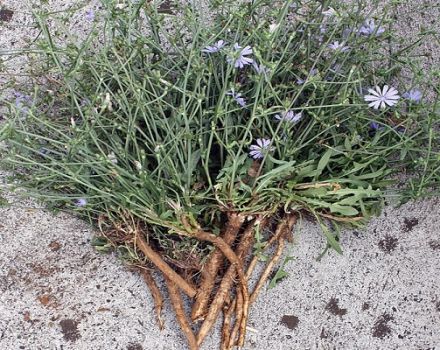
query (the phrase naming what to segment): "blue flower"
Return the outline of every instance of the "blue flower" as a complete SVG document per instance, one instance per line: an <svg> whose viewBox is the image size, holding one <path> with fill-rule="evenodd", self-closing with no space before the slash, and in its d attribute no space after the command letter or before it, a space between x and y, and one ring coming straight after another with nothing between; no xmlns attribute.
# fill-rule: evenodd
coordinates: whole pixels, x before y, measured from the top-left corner
<svg viewBox="0 0 440 350"><path fill-rule="evenodd" d="M380 36L381 34L385 32L385 30L383 27L376 25L374 19L368 19L364 23L359 30L359 34L369 36L375 34L376 36Z"/></svg>
<svg viewBox="0 0 440 350"><path fill-rule="evenodd" d="M241 107L245 107L246 106L246 102L244 98L243 98L241 93L237 93L233 90L231 90L226 93L226 94L233 97L233 98Z"/></svg>
<svg viewBox="0 0 440 350"><path fill-rule="evenodd" d="M370 128L374 130L376 130L383 129L383 125L382 127L379 123L375 122L371 122L370 124Z"/></svg>
<svg viewBox="0 0 440 350"><path fill-rule="evenodd" d="M365 95L364 98L365 101L369 102L369 107L373 107L375 110L380 108L384 109L387 105L392 106L396 105L400 97L397 90L395 88L384 85L382 89L378 86L375 87L375 89L368 89L369 95Z"/></svg>
<svg viewBox="0 0 440 350"><path fill-rule="evenodd" d="M207 53L215 53L221 50L226 44L224 40L220 40L217 42L212 46L208 46L203 49L202 48L202 52Z"/></svg>
<svg viewBox="0 0 440 350"><path fill-rule="evenodd" d="M85 19L88 21L93 21L95 18L95 14L93 10L94 9L90 9L86 11L85 15Z"/></svg>
<svg viewBox="0 0 440 350"><path fill-rule="evenodd" d="M263 158L266 153L274 150L274 148L270 146L272 140L263 138L258 138L256 141L257 145L251 145L249 154L251 157L255 159L259 159Z"/></svg>
<svg viewBox="0 0 440 350"><path fill-rule="evenodd" d="M252 54L253 52L251 47L247 46L243 48L237 43L234 44L234 49L238 55L234 55L234 57L228 57L227 60L228 63L233 63L235 68L242 68L246 65L252 64L255 61L251 58L245 56L247 56Z"/></svg>
<svg viewBox="0 0 440 350"><path fill-rule="evenodd" d="M262 64L258 64L254 61L252 64L252 65L257 73L257 74L261 74L266 75L269 73L269 69L265 66Z"/></svg>
<svg viewBox="0 0 440 350"><path fill-rule="evenodd" d="M315 68L310 70L308 78L311 77L315 76L318 72L319 71ZM299 77L296 81L298 85L301 85L305 83L307 81L304 79L300 78Z"/></svg>
<svg viewBox="0 0 440 350"><path fill-rule="evenodd" d="M87 204L87 200L84 198L79 198L79 199L74 202L76 203L74 203L76 207L85 207Z"/></svg>
<svg viewBox="0 0 440 350"><path fill-rule="evenodd" d="M26 95L20 92L16 91L14 92L15 100L15 105L18 109L23 110L27 110L27 107L32 104L32 98L28 95Z"/></svg>
<svg viewBox="0 0 440 350"><path fill-rule="evenodd" d="M348 51L349 49L349 47L344 45L344 43L339 43L339 41L336 41L331 44L328 45L329 48L335 51L344 52Z"/></svg>
<svg viewBox="0 0 440 350"><path fill-rule="evenodd" d="M416 103L419 103L421 100L422 96L422 92L419 90L414 88L403 94L402 97Z"/></svg>
<svg viewBox="0 0 440 350"><path fill-rule="evenodd" d="M302 112L296 113L295 115L294 111L290 110L289 111L281 113L281 115L277 114L274 118L280 121L284 121L292 123L295 123L301 120L302 118Z"/></svg>

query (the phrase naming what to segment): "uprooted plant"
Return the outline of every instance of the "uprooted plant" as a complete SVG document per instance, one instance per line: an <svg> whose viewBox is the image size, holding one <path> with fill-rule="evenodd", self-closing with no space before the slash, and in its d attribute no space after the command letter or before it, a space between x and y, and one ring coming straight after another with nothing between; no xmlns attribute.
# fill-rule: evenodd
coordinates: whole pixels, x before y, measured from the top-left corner
<svg viewBox="0 0 440 350"><path fill-rule="evenodd" d="M198 349L222 312L224 316L221 349L243 346L250 307L278 264L298 218L306 214L320 222L329 247L341 252L338 242L340 225L361 225L380 210L393 174L403 167L416 176L411 189L417 196L438 181L439 154L433 143L438 116L424 100L422 92L415 88L423 77L415 73L413 83L399 81L397 74L402 65L416 69L417 63L406 59L410 48L390 53L387 46L392 37L385 20L363 12L363 1L350 6L331 1L213 1L204 9L177 3L174 12L161 13L151 1L127 2L104 0L105 14L90 16L90 21L102 17L104 23L97 23L83 42L62 43L54 36L46 14L37 13L35 17L43 38L32 53L42 60L40 76L46 78L46 87L27 94L17 92L1 135L8 147L3 162L16 172L20 185L52 207L71 209L95 223L103 234L94 243L100 249L114 248L125 261L139 268L153 295L160 327L164 327L160 314L164 300L152 270L163 275L175 313L191 349ZM266 264L252 289L248 283L260 261ZM191 316L185 314L182 293L192 300ZM393 86L406 91L401 97Z"/></svg>

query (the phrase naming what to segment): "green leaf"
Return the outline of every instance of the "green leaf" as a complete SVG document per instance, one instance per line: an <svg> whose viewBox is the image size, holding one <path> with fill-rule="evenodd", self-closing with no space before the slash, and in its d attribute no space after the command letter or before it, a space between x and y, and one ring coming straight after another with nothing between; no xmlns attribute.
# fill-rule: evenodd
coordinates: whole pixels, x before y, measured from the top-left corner
<svg viewBox="0 0 440 350"><path fill-rule="evenodd" d="M330 161L331 158L334 152L332 149L328 149L324 154L320 160L318 164L315 176L315 180L317 180Z"/></svg>
<svg viewBox="0 0 440 350"><path fill-rule="evenodd" d="M330 210L332 213L336 213L340 214L344 216L354 216L358 214L359 212L358 210L353 207L349 206L344 206L337 204L333 204L331 205L330 206Z"/></svg>
<svg viewBox="0 0 440 350"><path fill-rule="evenodd" d="M282 279L288 277L289 275L286 271L281 268L279 268L276 273L274 277L271 280L268 286L268 289L274 288Z"/></svg>
<svg viewBox="0 0 440 350"><path fill-rule="evenodd" d="M322 229L325 236L329 245L338 253L342 255L343 253L342 249L340 245L333 234L329 231L328 227L322 224L321 225Z"/></svg>
<svg viewBox="0 0 440 350"><path fill-rule="evenodd" d="M257 179L258 183L258 185L255 190L257 193L259 192L267 186L272 184L274 182L284 179L294 171L294 167L295 161L290 161L292 162L287 162L283 165L275 168L267 173L261 176Z"/></svg>

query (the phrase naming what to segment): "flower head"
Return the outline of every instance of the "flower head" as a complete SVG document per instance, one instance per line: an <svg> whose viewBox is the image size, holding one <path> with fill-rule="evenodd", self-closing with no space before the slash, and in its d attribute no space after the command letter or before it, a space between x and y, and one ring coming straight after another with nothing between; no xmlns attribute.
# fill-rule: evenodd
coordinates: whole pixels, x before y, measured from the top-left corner
<svg viewBox="0 0 440 350"><path fill-rule="evenodd" d="M95 18L95 14L93 10L94 9L90 9L86 11L85 15L85 19L88 21L93 21Z"/></svg>
<svg viewBox="0 0 440 350"><path fill-rule="evenodd" d="M309 70L309 74L308 78L310 78L316 75L317 75L318 71L316 68ZM301 85L305 83L306 81L306 79L298 78L296 81L298 85Z"/></svg>
<svg viewBox="0 0 440 350"><path fill-rule="evenodd" d="M114 152L112 152L108 154L107 157L110 162L116 165L118 162L118 160Z"/></svg>
<svg viewBox="0 0 440 350"><path fill-rule="evenodd" d="M370 124L370 128L373 130L380 130L385 129L383 128L385 127L380 124L374 121L373 120Z"/></svg>
<svg viewBox="0 0 440 350"><path fill-rule="evenodd" d="M251 145L249 154L252 158L256 159L260 159L263 158L266 153L274 150L274 148L270 146L271 144L271 139L259 138L256 141L257 145Z"/></svg>
<svg viewBox="0 0 440 350"><path fill-rule="evenodd" d="M294 111L290 110L289 111L281 113L281 115L277 114L274 118L280 121L284 121L292 123L295 123L301 120L302 118L302 112L296 113L295 115Z"/></svg>
<svg viewBox="0 0 440 350"><path fill-rule="evenodd" d="M257 73L258 74L262 74L267 75L269 73L269 69L265 66L262 64L257 64L254 60L252 64L252 65Z"/></svg>
<svg viewBox="0 0 440 350"><path fill-rule="evenodd" d="M416 89L412 89L407 92L406 92L401 96L404 98L416 103L419 103L422 97L422 93L420 90Z"/></svg>
<svg viewBox="0 0 440 350"><path fill-rule="evenodd" d="M77 207L83 207L87 205L87 200L84 198L79 198L79 199L75 201L74 205Z"/></svg>
<svg viewBox="0 0 440 350"><path fill-rule="evenodd" d="M16 91L14 91L15 101L15 105L17 108L18 109L23 111L27 111L28 108L26 108L32 104L32 97L28 95L26 95L20 92Z"/></svg>
<svg viewBox="0 0 440 350"><path fill-rule="evenodd" d="M269 25L269 31L270 33L274 33L278 28L281 25L279 24L273 23Z"/></svg>
<svg viewBox="0 0 440 350"><path fill-rule="evenodd" d="M206 46L202 51L202 52L207 53L215 53L221 50L226 44L224 40L219 40L212 46Z"/></svg>
<svg viewBox="0 0 440 350"><path fill-rule="evenodd" d="M254 62L252 58L246 57L247 56L252 54L253 52L251 47L247 46L243 48L237 43L234 44L234 49L237 53L238 51L238 58L235 54L234 57L228 57L227 60L228 63L233 63L235 68L242 68L246 65L252 64Z"/></svg>
<svg viewBox="0 0 440 350"><path fill-rule="evenodd" d="M246 106L246 102L244 98L243 98L241 93L237 93L233 90L231 90L226 93L226 94L233 97L233 98L241 107L245 107Z"/></svg>
<svg viewBox="0 0 440 350"><path fill-rule="evenodd" d="M376 36L380 36L381 34L385 32L385 30L383 27L376 25L374 19L369 19L364 22L364 23L359 30L359 34L369 36L375 34Z"/></svg>
<svg viewBox="0 0 440 350"><path fill-rule="evenodd" d="M336 41L328 45L329 48L335 51L344 52L348 51L349 49L349 47L344 45L344 43L339 43L339 41Z"/></svg>
<svg viewBox="0 0 440 350"><path fill-rule="evenodd" d="M142 165L139 161L135 160L134 162L135 168L139 171L141 171L143 167L142 166Z"/></svg>
<svg viewBox="0 0 440 350"><path fill-rule="evenodd" d="M369 107L373 107L374 109L385 108L388 104L388 106L392 106L396 105L400 97L396 89L385 84L382 89L378 86L375 87L375 89L368 89L369 95L365 95L364 98L365 101L369 102Z"/></svg>
<svg viewBox="0 0 440 350"><path fill-rule="evenodd" d="M335 9L331 7L328 7L328 9L324 11L322 11L322 14L327 17L331 17L337 15L337 13Z"/></svg>

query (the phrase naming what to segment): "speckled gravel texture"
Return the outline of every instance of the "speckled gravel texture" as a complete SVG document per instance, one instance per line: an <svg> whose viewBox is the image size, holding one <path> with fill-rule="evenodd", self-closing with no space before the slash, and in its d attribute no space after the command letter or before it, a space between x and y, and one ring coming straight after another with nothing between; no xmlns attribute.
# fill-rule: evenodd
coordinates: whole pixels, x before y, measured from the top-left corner
<svg viewBox="0 0 440 350"><path fill-rule="evenodd" d="M252 309L249 325L253 328L248 334L245 349L266 350L314 349L363 350L440 350L440 199L410 202L399 208L388 206L381 216L372 220L366 229L344 232L342 240L344 254L329 253L319 262L315 259L325 243L319 228L312 222L304 221L295 231L295 243L289 253L296 258L285 269L291 274L273 289L264 291ZM166 327L161 333L156 325L152 299L139 275L128 270L114 256L98 254L89 244L94 230L85 223L66 214L53 214L40 208L32 201L24 201L15 196L7 195L12 206L0 207L0 350L90 350L186 350L186 344L168 304L164 312ZM396 28L406 39L423 26L433 30L439 30L440 7L436 0L401 1L396 13ZM0 25L0 49L20 47L36 33L28 27L24 27L31 19L21 1L0 1L2 7L13 11L12 18ZM423 46L421 53L426 55L426 67L438 67L440 60L439 44L431 40ZM24 71L26 62L6 63L17 72ZM48 6L58 9L73 3L52 0ZM203 346L204 350L217 349L214 335ZM74 29L81 27L81 17L74 17L70 26ZM11 79L0 74L0 85Z"/></svg>

